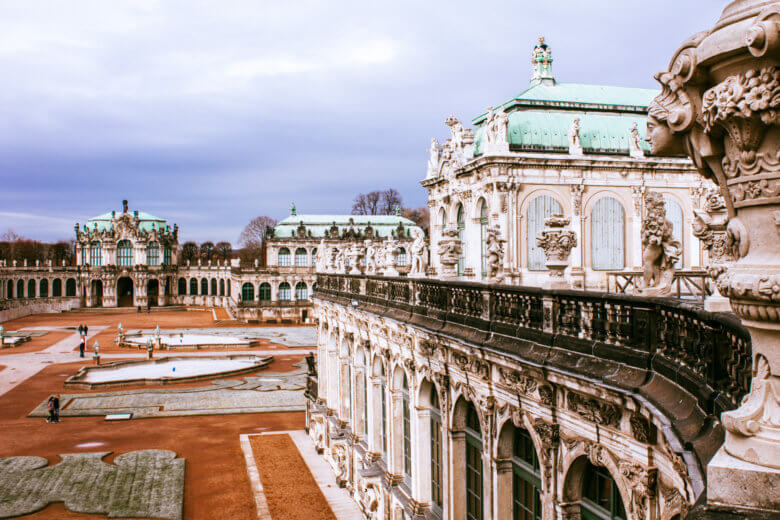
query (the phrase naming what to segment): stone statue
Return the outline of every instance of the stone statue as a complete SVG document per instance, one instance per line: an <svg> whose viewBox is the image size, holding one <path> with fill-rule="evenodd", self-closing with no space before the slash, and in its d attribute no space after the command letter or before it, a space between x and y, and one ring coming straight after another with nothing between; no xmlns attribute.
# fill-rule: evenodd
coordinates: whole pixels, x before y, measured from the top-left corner
<svg viewBox="0 0 780 520"><path fill-rule="evenodd" d="M472 148L474 137L471 130L464 129L459 120L451 114L445 121L451 132L451 137L448 142L449 162L451 167L448 171L451 173L465 165L467 161L473 153Z"/></svg>
<svg viewBox="0 0 780 520"><path fill-rule="evenodd" d="M500 106L495 116L495 135L496 137L495 141L496 151L499 153L508 153L509 149L508 132L509 121L507 113L505 111L503 106Z"/></svg>
<svg viewBox="0 0 780 520"><path fill-rule="evenodd" d="M364 240L365 254L365 270L366 274L371 275L375 275L377 271L377 264L376 262L377 250L372 240Z"/></svg>
<svg viewBox="0 0 780 520"><path fill-rule="evenodd" d="M547 260L546 265L549 270L549 278L543 287L549 289L568 288L569 284L565 278L565 271L569 264L569 256L571 251L577 244L577 237L574 231L565 229L571 220L560 215L554 215L545 220L545 228L539 234L536 240L537 246L543 249Z"/></svg>
<svg viewBox="0 0 780 520"><path fill-rule="evenodd" d="M447 228L442 231L442 236L439 242L439 248L440 262L442 265L442 279L457 279L457 273L456 266L462 253L462 245L457 228Z"/></svg>
<svg viewBox="0 0 780 520"><path fill-rule="evenodd" d="M725 274L728 267L736 260L738 252L733 250L733 242L727 231L727 213L725 203L718 190L708 190L704 195L704 210L694 209L695 218L692 223L692 234L700 240L707 253L706 265L708 274L714 283L714 287L711 295L706 297L704 303L705 310L716 312L730 312L731 308L728 299Z"/></svg>
<svg viewBox="0 0 780 520"><path fill-rule="evenodd" d="M583 150L581 145L580 136L580 118L575 118L572 123L569 129L568 135L569 145L569 154L574 155L583 155Z"/></svg>
<svg viewBox="0 0 780 520"><path fill-rule="evenodd" d="M439 174L442 148L436 138L432 138L430 148L428 149L429 153L429 158L426 179L436 178Z"/></svg>
<svg viewBox="0 0 780 520"><path fill-rule="evenodd" d="M750 332L753 375L750 391L738 409L722 413L721 420L725 433L725 443L707 466L707 501L698 517L705 518L717 508L775 516L780 506L775 490L780 484L780 261L780 133L778 129L778 100L780 96L780 6L777 1L735 0L727 5L713 29L699 33L686 40L672 57L668 70L656 75L663 92L649 106L648 139L654 155L687 154L701 175L718 183L724 199L728 220L726 234L729 247L736 259L718 280L719 290L729 296L732 309Z"/></svg>
<svg viewBox="0 0 780 520"><path fill-rule="evenodd" d="M491 283L499 283L503 278L501 274L503 266L504 252L504 246L505 240L501 239L501 234L499 228L490 226L486 230L486 254L487 280Z"/></svg>
<svg viewBox="0 0 780 520"><path fill-rule="evenodd" d="M388 236L383 253L384 276L398 276L399 274L396 268L397 262L397 256L398 247L396 241L392 237Z"/></svg>
<svg viewBox="0 0 780 520"><path fill-rule="evenodd" d="M414 238L410 248L411 258L411 268L409 274L410 277L421 277L425 276L427 265L427 248L424 233L421 229L414 227L412 231Z"/></svg>
<svg viewBox="0 0 780 520"><path fill-rule="evenodd" d="M327 268L327 248L325 244L325 240L323 238L319 244L316 255L315 260L315 266L316 272L326 272Z"/></svg>
<svg viewBox="0 0 780 520"><path fill-rule="evenodd" d="M642 223L642 239L643 287L637 289L637 293L648 296L660 296L669 294L675 271L674 265L677 261L681 253L681 244L674 238L672 223L666 219L666 211L663 195L657 192L649 191L645 195L644 202L646 210L646 215Z"/></svg>
<svg viewBox="0 0 780 520"><path fill-rule="evenodd" d="M495 125L495 115L492 106L488 106L486 110L486 114L484 124L484 133L485 145L486 153L488 149L492 150L492 145L495 141L495 136L496 132Z"/></svg>
<svg viewBox="0 0 780 520"><path fill-rule="evenodd" d="M634 123L630 130L629 141L629 155L634 158L644 158L644 152L641 146L641 139L638 128L637 123Z"/></svg>
<svg viewBox="0 0 780 520"><path fill-rule="evenodd" d="M346 256L343 250L336 249L335 258L335 272L339 274L346 274Z"/></svg>
<svg viewBox="0 0 780 520"><path fill-rule="evenodd" d="M492 107L488 107L483 126L484 130L483 155L488 155L507 154L509 151L507 130L508 132L508 117L502 106L495 112Z"/></svg>

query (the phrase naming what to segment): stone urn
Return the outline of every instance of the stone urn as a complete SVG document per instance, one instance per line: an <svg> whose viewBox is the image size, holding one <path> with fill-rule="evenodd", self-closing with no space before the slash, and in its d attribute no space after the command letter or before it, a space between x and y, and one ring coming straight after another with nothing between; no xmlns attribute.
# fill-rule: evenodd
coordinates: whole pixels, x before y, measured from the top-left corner
<svg viewBox="0 0 780 520"><path fill-rule="evenodd" d="M577 238L574 231L566 229L571 220L560 215L554 215L544 221L546 228L539 233L536 240L537 246L543 249L547 260L545 265L549 270L549 276L543 287L549 289L569 288L570 286L565 276L565 271L569 265L569 258L571 251L577 244Z"/></svg>

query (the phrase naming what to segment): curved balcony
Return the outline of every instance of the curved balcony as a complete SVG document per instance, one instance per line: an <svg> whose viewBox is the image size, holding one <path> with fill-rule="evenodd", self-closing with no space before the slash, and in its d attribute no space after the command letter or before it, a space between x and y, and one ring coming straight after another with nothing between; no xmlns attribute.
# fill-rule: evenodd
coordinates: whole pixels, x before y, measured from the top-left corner
<svg viewBox="0 0 780 520"><path fill-rule="evenodd" d="M749 390L751 377L751 342L749 332L730 314L706 312L692 304L670 299L638 297L595 292L487 285L475 283L327 274L319 274L313 298L351 306L532 362L538 365L563 370L641 395L667 416L687 448L694 450L703 469L722 443L723 433L718 418L721 412L734 408Z"/></svg>

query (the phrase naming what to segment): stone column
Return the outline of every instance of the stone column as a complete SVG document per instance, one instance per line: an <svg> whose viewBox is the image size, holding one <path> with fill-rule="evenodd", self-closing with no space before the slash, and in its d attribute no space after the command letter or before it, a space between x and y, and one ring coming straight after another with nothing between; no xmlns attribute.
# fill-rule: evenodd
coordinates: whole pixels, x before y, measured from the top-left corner
<svg viewBox="0 0 780 520"><path fill-rule="evenodd" d="M546 265L549 270L549 276L542 287L546 289L561 289L570 287L570 283L565 276L565 271L569 264L569 256L572 249L577 243L576 233L565 228L571 220L560 215L554 215L545 221L546 229L542 230L536 239L537 245L544 250L547 260Z"/></svg>
<svg viewBox="0 0 780 520"><path fill-rule="evenodd" d="M707 510L726 508L746 516L760 510L767 517L780 511L780 395L780 195L780 174L777 100L780 95L780 3L760 0L736 0L729 4L712 30L699 33L687 40L672 58L669 71L656 75L664 90L649 106L647 138L655 154L670 155L683 151L689 154L700 173L718 183L728 212L727 239L736 254L736 260L718 280L719 289L730 298L731 307L752 334L753 379L750 392L738 409L722 414L722 423L726 431L725 443L707 467Z"/></svg>

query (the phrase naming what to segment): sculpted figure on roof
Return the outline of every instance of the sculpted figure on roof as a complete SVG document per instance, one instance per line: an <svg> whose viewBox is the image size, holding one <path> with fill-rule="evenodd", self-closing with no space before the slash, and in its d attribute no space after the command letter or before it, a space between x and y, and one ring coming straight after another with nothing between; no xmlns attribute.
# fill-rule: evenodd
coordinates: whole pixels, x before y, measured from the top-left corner
<svg viewBox="0 0 780 520"><path fill-rule="evenodd" d="M439 175L439 171L441 159L441 152L442 148L437 139L432 137L430 148L428 150L430 155L429 156L428 166L426 178L433 178Z"/></svg>
<svg viewBox="0 0 780 520"><path fill-rule="evenodd" d="M508 116L501 105L496 112L492 107L488 107L486 117L483 124L484 130L484 149L483 153L486 155L505 154L509 152L507 130L508 132Z"/></svg>
<svg viewBox="0 0 780 520"><path fill-rule="evenodd" d="M364 240L365 252L365 268L366 274L375 275L377 270L377 263L376 258L377 254L377 250L372 240Z"/></svg>
<svg viewBox="0 0 780 520"><path fill-rule="evenodd" d="M583 150L581 145L580 136L580 118L575 118L572 122L569 131L568 135L569 141L569 153L572 155L583 155Z"/></svg>

